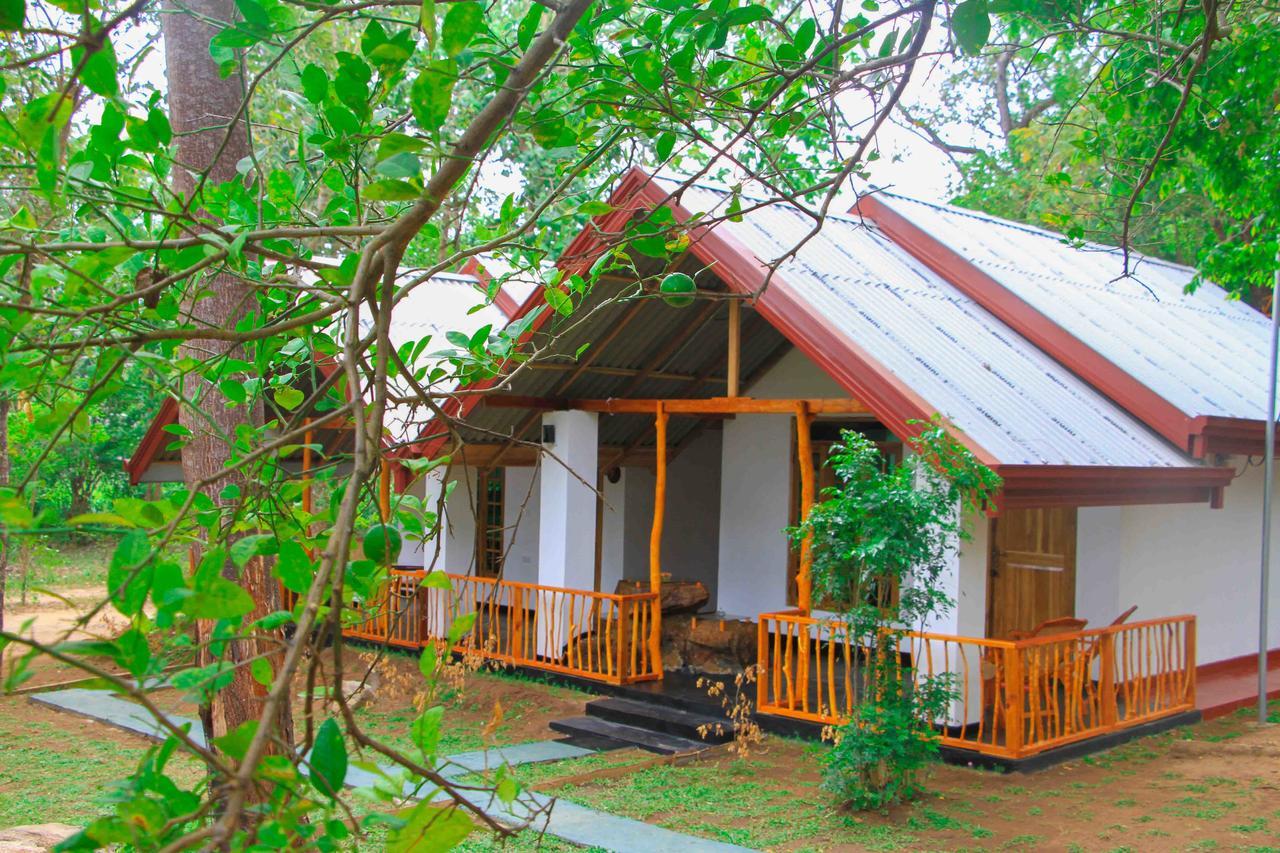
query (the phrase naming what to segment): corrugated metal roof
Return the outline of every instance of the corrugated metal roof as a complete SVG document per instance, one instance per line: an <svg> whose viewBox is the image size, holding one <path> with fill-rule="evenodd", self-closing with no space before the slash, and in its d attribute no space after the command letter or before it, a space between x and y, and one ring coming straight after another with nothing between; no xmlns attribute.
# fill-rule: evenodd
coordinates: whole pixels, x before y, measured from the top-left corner
<svg viewBox="0 0 1280 853"><path fill-rule="evenodd" d="M789 292L803 301L1004 464L1037 464L1091 466L1194 467L1193 462L895 244L874 227L849 217L829 216L820 232L779 268ZM793 249L810 230L813 220L793 206L775 204L755 209L738 222L720 223L766 263ZM681 203L695 213L722 208L728 197L723 191L699 186L685 192Z"/></svg>
<svg viewBox="0 0 1280 853"><path fill-rule="evenodd" d="M446 332L457 331L470 335L487 325L495 329L504 328L509 320L495 304L484 305L485 295L476 277L442 272L411 291L393 309L389 338L396 349L431 335L431 339L417 360L409 365L413 369L426 368L441 361L434 354L455 347L446 340ZM433 413L424 403L389 405L385 421L394 441L416 440L433 418ZM387 384L394 394L413 397L416 389L401 377L392 377ZM433 383L424 380L421 384L429 391L444 394L454 390L458 384L451 377ZM366 334L372 327L371 319L366 311L361 313L361 328ZM400 274L399 281L405 284L414 278L414 271L409 270Z"/></svg>
<svg viewBox="0 0 1280 853"><path fill-rule="evenodd" d="M967 210L917 201L887 193L877 193L877 197L925 232L965 258L1031 306L1189 416L1208 415L1265 420L1268 342L1268 319L1245 303L1229 299L1220 286L1206 282L1191 294L1184 292L1195 270L1131 252L1132 278L1120 278L1123 254L1117 248L1091 244L1081 248L1066 244L1061 235Z"/></svg>

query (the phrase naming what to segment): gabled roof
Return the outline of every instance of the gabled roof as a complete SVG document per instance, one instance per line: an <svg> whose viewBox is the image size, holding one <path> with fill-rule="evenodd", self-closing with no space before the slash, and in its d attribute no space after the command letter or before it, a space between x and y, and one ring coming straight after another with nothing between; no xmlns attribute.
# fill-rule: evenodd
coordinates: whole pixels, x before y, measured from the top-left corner
<svg viewBox="0 0 1280 853"><path fill-rule="evenodd" d="M1193 269L1131 253L1132 277L1119 279L1123 259L1120 249L1097 245L1073 246L1054 233L954 207L925 203L881 191L864 196L855 209L924 263L1177 446L1201 457L1207 453L1261 452L1267 377L1268 321L1262 314L1207 281L1191 294L1185 290L1196 274Z"/></svg>
<svg viewBox="0 0 1280 853"><path fill-rule="evenodd" d="M833 217L781 267L754 304L756 311L898 435L911 435L936 411L956 428L957 437L1006 479L1005 505L1097 505L1205 500L1215 498L1232 477L1231 469L1206 467L1196 463L1050 358L991 313L878 232L849 217ZM810 221L799 209L777 204L750 210L741 221L692 228L689 254L732 291L743 294L758 294L765 280L766 260L786 254L809 231ZM586 267L636 212L667 204L682 222L699 213L722 212L728 194L710 187L689 187L676 202L669 198L679 184L632 170L611 196L612 212L596 219L565 252L560 265L571 268ZM477 395L461 402L454 413L465 420L482 401ZM543 303L539 290L520 308L523 314ZM440 449L439 439L422 447L427 454Z"/></svg>
<svg viewBox="0 0 1280 853"><path fill-rule="evenodd" d="M433 337L426 349L428 353L447 348L444 333L454 330L470 334L484 326L505 327L510 315L502 309L503 301L514 312L517 303L510 297L484 305L484 272L472 263L464 273L443 273L434 275L428 283L411 291L395 309L390 334L391 343L398 349L406 343L419 341L429 334ZM181 473L175 464L159 466L155 463L176 463L179 453L165 449L176 440L165 428L178 422L179 407L176 399L166 398L132 456L123 465L132 485L144 481L167 481L181 479ZM419 435L424 425L431 420L430 414L415 406L390 406L386 418L390 441L396 443ZM402 379L392 379L393 393L409 396L414 392ZM367 314L362 317L362 330L371 329ZM413 276L410 269L401 276L403 281ZM432 390L447 391L455 387L441 388L436 385Z"/></svg>

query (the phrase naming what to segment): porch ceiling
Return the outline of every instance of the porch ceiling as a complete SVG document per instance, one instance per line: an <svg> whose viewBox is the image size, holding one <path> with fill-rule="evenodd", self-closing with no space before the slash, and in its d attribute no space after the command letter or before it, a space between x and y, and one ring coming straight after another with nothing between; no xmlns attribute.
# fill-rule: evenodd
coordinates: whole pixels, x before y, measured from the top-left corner
<svg viewBox="0 0 1280 853"><path fill-rule="evenodd" d="M725 395L727 378L729 302L716 296L728 292L723 282L705 265L689 254L668 270L652 259L639 264L639 276L633 279L611 276L603 279L570 319L557 317L535 335L531 344L543 354L514 374L502 393L512 397L598 399L621 398L702 398ZM511 439L534 440L541 424L538 411L480 405L471 411L459 428L466 443L499 444ZM740 341L741 374L743 387L791 347L782 334L744 303ZM642 453L654 445L653 416L640 414L613 414L600 417L600 445ZM701 295L688 307L674 308L651 292L668 271L681 271L693 276ZM673 416L669 428L668 443L678 448L705 421ZM645 294L619 299L635 289L638 281L645 285ZM581 358L573 357L585 345Z"/></svg>

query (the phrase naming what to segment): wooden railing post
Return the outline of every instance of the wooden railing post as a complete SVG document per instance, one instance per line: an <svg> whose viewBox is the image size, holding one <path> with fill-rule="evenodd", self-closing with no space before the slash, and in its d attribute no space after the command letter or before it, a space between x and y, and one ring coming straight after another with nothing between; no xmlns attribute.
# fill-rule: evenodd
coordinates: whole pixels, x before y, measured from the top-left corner
<svg viewBox="0 0 1280 853"><path fill-rule="evenodd" d="M632 608L632 599L628 597L621 597L618 602L618 611L615 650L610 651L616 654L616 673L619 683L627 684L631 677L629 639L631 634Z"/></svg>
<svg viewBox="0 0 1280 853"><path fill-rule="evenodd" d="M769 674L769 665L768 620L766 616L761 615L758 622L757 665L756 677L757 685L756 707L757 711L764 707L768 699L767 682Z"/></svg>
<svg viewBox="0 0 1280 853"><path fill-rule="evenodd" d="M648 643L651 668L658 672L662 672L661 655L661 543L663 530L667 476L667 427L668 415L661 400L656 405L655 425L656 429L656 461L655 498L650 547L650 592L656 596L650 619Z"/></svg>
<svg viewBox="0 0 1280 853"><path fill-rule="evenodd" d="M1184 650L1185 658L1184 665L1187 670L1187 676L1186 703L1193 709L1196 705L1197 654L1196 649L1196 617L1190 616L1185 624L1185 635Z"/></svg>
<svg viewBox="0 0 1280 853"><path fill-rule="evenodd" d="M1100 659L1099 682L1101 724L1107 727L1114 726L1118 721L1117 695L1114 664L1115 660L1116 640L1115 632L1108 630L1101 635L1099 642L1099 655ZM1085 679L1090 674L1085 673Z"/></svg>
<svg viewBox="0 0 1280 853"><path fill-rule="evenodd" d="M1006 670L1006 687L1007 703L1005 717L1006 725L1005 744L1012 757L1020 757L1023 747L1024 723L1024 680L1022 649L1019 645L1001 649L1001 653L1005 656Z"/></svg>

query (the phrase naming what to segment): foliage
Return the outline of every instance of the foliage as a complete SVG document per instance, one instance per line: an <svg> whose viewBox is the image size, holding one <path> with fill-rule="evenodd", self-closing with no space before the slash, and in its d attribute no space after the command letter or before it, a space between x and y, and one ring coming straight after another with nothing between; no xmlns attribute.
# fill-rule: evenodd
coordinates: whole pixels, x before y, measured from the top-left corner
<svg viewBox="0 0 1280 853"><path fill-rule="evenodd" d="M1110 6L1088 4L1064 15L1066 27L1048 28L1021 15L1004 18L988 54L955 71L946 104L913 117L922 125L935 128L979 125L987 141L976 148L949 146L937 132L934 139L957 158L960 191L955 200L962 205L1061 231L1070 237L1126 246L1197 267L1203 276L1239 296L1269 292L1280 225L1273 201L1280 189L1272 161L1280 136L1280 115L1274 107L1280 87L1280 18L1273 7L1258 3L1183 5L1159 2Z"/></svg>
<svg viewBox="0 0 1280 853"><path fill-rule="evenodd" d="M827 460L838 480L790 534L797 547L810 540L815 600L839 613L830 629L864 651L857 674L859 699L849 720L832 733L833 744L823 761L827 786L855 809L879 809L916 796L922 789L924 767L937 756L938 737L932 722L943 716L956 691L950 673L926 677L900 658L903 637L953 606L942 581L960 541L968 538L968 515L988 509L1001 481L937 422L926 426L912 442L913 455L898 464L887 459L872 440L847 429Z"/></svg>
<svg viewBox="0 0 1280 853"><path fill-rule="evenodd" d="M12 476L21 480L32 472L30 491L38 508L53 510L57 517L67 518L98 510L107 510L117 497L140 497L141 489L130 486L122 464L132 455L159 403L158 394L142 380L144 372L138 365L128 365L118 384L82 411L57 443L49 448L42 439L64 420L83 392L87 376L71 376L63 388L52 384L33 388L33 395L25 398L8 412L9 438L12 449Z"/></svg>
<svg viewBox="0 0 1280 853"><path fill-rule="evenodd" d="M0 493L0 525L28 529L90 504L76 522L120 529L102 600L54 643L0 631L0 644L19 647L4 686L20 685L43 654L105 678L150 709L144 685L162 675L200 700L208 746L175 729L121 784L113 808L91 823L76 844L141 849L331 847L376 831L405 848L423 833L442 848L457 841L463 809L493 832L506 833L433 769L444 713L434 701L411 723L412 750L399 750L364 732L339 687L362 673L343 651L342 628L366 617L357 603L375 601L388 570L358 553L356 531L392 520L412 539L430 542L438 533L438 507L403 493L384 509L377 484L383 465L452 488L448 438L457 434L459 387L485 394L541 359L591 311L649 295L688 251L693 229L740 217L746 188L760 204L787 201L807 210L813 234L851 177L869 177L878 134L932 47L979 52L1007 16L1057 26L1057 6L1031 4L1000 10L985 1L842 4L736 0L541 0L511 4L434 0L315 3L290 0L193 0L163 8L149 0L72 4L60 0L16 0L0 8L0 152L0 400L44 407L15 440L22 470ZM58 454L86 448L101 461L137 433L158 398L176 401L180 420L167 426L164 449L181 457L186 483L148 500L101 484L73 487L75 464L57 472ZM435 316L391 329L415 292L432 311L434 276L478 259L497 273L473 302L490 305L509 274L540 283L541 307L508 323L435 331ZM729 203L683 222L669 204L644 212L613 208L607 191L630 164L681 174L681 188L708 177L730 184ZM363 819L353 820L342 769L375 758L395 765ZM307 688L303 732L289 731L295 682L331 690L337 710L315 705ZM158 76L152 51L163 31L166 49L183 33L198 45ZM72 634L108 607L128 623L119 634L84 639ZM425 694L433 696L445 658L432 652L422 661ZM567 239L590 221L589 250L561 258ZM445 802L445 812L405 802L404 785ZM486 782L502 802L522 795L500 772ZM194 784L171 772L181 756L206 770ZM95 439L94 413L128 418ZM309 450L317 465L305 483L296 465Z"/></svg>

